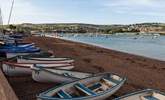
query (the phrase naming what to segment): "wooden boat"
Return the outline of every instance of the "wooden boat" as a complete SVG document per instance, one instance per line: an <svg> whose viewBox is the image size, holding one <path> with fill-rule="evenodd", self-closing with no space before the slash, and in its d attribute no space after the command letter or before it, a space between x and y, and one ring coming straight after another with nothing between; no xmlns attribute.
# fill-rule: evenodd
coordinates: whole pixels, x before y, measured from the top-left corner
<svg viewBox="0 0 165 100"><path fill-rule="evenodd" d="M24 38L24 35L19 33L10 35L8 36L15 39L20 39Z"/></svg>
<svg viewBox="0 0 165 100"><path fill-rule="evenodd" d="M18 48L20 49L11 48L13 49L9 48L0 49L0 55L2 55L7 58L11 58L19 55L28 55L28 54L40 52L40 48L36 47L30 48L32 47L28 48Z"/></svg>
<svg viewBox="0 0 165 100"><path fill-rule="evenodd" d="M48 58L44 57L45 58L42 57L38 58L40 57L18 57L17 60L19 63L44 63L42 62L47 63L72 63L75 61L73 59L69 58L64 58L50 57L46 57Z"/></svg>
<svg viewBox="0 0 165 100"><path fill-rule="evenodd" d="M115 100L165 100L165 93L163 93L157 90L151 89L147 89L143 90L136 92L131 93L124 96L122 96L118 98L114 99Z"/></svg>
<svg viewBox="0 0 165 100"><path fill-rule="evenodd" d="M31 75L32 73L31 67L32 68L34 66L38 66L37 64L31 63L22 63L8 62L3 62L2 67L3 70L6 75L11 76L18 76ZM40 67L45 68L49 68L53 69L57 68L61 69L59 68L63 69L70 70L74 68L74 66L70 64L63 64L49 63L48 64L44 63L39 63Z"/></svg>
<svg viewBox="0 0 165 100"><path fill-rule="evenodd" d="M25 64L21 63L23 64L13 63L7 62L3 62L2 66L3 72L6 74L4 75L11 76L18 76L31 75L31 71L32 72L30 68L34 65L30 64Z"/></svg>
<svg viewBox="0 0 165 100"><path fill-rule="evenodd" d="M4 45L5 44L3 40L2 42L0 39L0 45Z"/></svg>
<svg viewBox="0 0 165 100"><path fill-rule="evenodd" d="M15 44L11 43L13 44L4 44L0 46L0 49L8 48L12 48L16 49L23 48L34 47L34 43L19 43Z"/></svg>
<svg viewBox="0 0 165 100"><path fill-rule="evenodd" d="M21 55L19 56L20 58L25 57L32 58L30 57L35 58L44 58L53 57L55 56L51 53L47 52L40 51L42 52L36 53L34 53L26 55Z"/></svg>
<svg viewBox="0 0 165 100"><path fill-rule="evenodd" d="M32 70L33 70L32 72L32 76L33 80L37 81L38 82L52 82L59 83L66 82L64 83L69 82L73 82L73 81L88 77L93 75L92 73L88 73L75 71L67 70L63 70L62 68L58 69L50 69L37 67L33 67Z"/></svg>
<svg viewBox="0 0 165 100"><path fill-rule="evenodd" d="M122 77L119 76L114 74L108 73L101 73L103 74L99 74L76 81L66 84L64 84L60 86L58 86L40 94L37 96L37 100L100 100L108 98L110 96L120 89L121 85L122 87L123 85L126 80L126 78Z"/></svg>
<svg viewBox="0 0 165 100"><path fill-rule="evenodd" d="M19 47L13 48L15 47L9 47L11 48L6 47L2 48L4 47L0 48L0 52L13 53L28 53L39 52L40 50L40 48L31 46L29 47Z"/></svg>

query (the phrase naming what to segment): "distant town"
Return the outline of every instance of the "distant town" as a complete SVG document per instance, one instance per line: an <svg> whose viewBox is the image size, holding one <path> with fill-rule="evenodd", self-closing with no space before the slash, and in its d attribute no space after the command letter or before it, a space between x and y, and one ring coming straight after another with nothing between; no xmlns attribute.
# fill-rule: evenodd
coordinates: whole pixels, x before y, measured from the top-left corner
<svg viewBox="0 0 165 100"><path fill-rule="evenodd" d="M139 24L121 25L97 25L91 24L73 23L67 23L43 24L39 24L23 23L24 24L10 25L1 25L0 28L1 31L7 31L12 30L16 32L25 33L35 33L42 32L59 33L92 33L109 34L131 32L142 33L158 33L164 35L165 33L165 24L163 23L143 23Z"/></svg>

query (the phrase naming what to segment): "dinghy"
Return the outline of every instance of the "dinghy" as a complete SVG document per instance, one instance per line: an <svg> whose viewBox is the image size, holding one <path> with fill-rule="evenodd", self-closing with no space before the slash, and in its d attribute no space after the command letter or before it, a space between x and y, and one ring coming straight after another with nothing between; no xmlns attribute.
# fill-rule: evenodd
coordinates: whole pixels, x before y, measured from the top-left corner
<svg viewBox="0 0 165 100"><path fill-rule="evenodd" d="M53 57L55 56L51 53L47 52L38 52L40 53L35 53L26 55L22 55L18 56L21 58L22 57L28 57L29 58L33 57L38 58L46 58Z"/></svg>
<svg viewBox="0 0 165 100"><path fill-rule="evenodd" d="M5 74L5 75L10 76L18 76L31 75L31 71L32 72L30 68L34 65L30 64L25 64L21 63L23 64L13 63L7 62L3 62L2 67L2 69Z"/></svg>
<svg viewBox="0 0 165 100"><path fill-rule="evenodd" d="M6 58L10 58L20 55L28 55L28 54L40 52L40 48L36 47L31 47L27 48L16 48L18 49L12 48L6 48L0 49L0 55L4 55Z"/></svg>
<svg viewBox="0 0 165 100"><path fill-rule="evenodd" d="M121 88L126 80L126 78L122 77L119 76L114 74L108 73L101 73L103 74L99 74L76 81L53 88L47 91L42 93L37 96L37 100L102 100L107 98L113 94Z"/></svg>
<svg viewBox="0 0 165 100"><path fill-rule="evenodd" d="M73 82L73 81L88 77L93 75L92 73L88 73L75 71L67 70L63 70L61 66L60 69L50 69L37 67L33 67L32 70L33 70L32 72L32 76L33 80L37 81L38 82L45 82L43 83L48 82L52 82L59 83L66 82L64 83L69 82Z"/></svg>
<svg viewBox="0 0 165 100"><path fill-rule="evenodd" d="M8 36L15 39L20 39L24 38L24 35L22 34L16 33L18 34L13 34Z"/></svg>
<svg viewBox="0 0 165 100"><path fill-rule="evenodd" d="M4 44L0 46L0 49L11 48L17 49L22 48L34 47L34 43L18 43L16 44Z"/></svg>
<svg viewBox="0 0 165 100"><path fill-rule="evenodd" d="M8 62L3 62L2 67L3 70L6 75L11 76L18 76L31 75L32 71L31 68L34 66L38 66L38 64L30 63L22 63ZM55 69L56 68L70 70L74 68L74 66L70 64L63 64L49 63L50 64L43 63L39 63L40 67L45 68Z"/></svg>
<svg viewBox="0 0 165 100"><path fill-rule="evenodd" d="M165 93L163 93L157 90L151 89L147 89L145 90L144 90L132 93L129 94L115 99L113 100L165 100Z"/></svg>
<svg viewBox="0 0 165 100"><path fill-rule="evenodd" d="M0 45L4 45L5 43L2 41L0 41Z"/></svg>
<svg viewBox="0 0 165 100"><path fill-rule="evenodd" d="M38 57L18 57L17 60L19 63L39 63L43 62L48 63L72 63L75 61L73 59L69 58L64 58L50 57L45 58L47 57L42 58L44 57L38 58L40 57L36 58Z"/></svg>

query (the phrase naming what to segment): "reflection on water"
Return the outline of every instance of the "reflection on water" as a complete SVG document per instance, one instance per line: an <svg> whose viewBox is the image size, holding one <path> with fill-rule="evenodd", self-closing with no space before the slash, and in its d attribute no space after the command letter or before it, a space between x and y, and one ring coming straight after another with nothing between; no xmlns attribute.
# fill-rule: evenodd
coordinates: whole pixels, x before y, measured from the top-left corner
<svg viewBox="0 0 165 100"><path fill-rule="evenodd" d="M161 60L164 60L165 62L165 36L155 36L149 35L151 36L146 36L138 35L140 36L134 35L130 35L132 36L127 35L123 36L124 35L101 35L81 34L74 35L68 34L63 34L63 36L62 38L85 43L95 45L120 51L134 54L144 56Z"/></svg>

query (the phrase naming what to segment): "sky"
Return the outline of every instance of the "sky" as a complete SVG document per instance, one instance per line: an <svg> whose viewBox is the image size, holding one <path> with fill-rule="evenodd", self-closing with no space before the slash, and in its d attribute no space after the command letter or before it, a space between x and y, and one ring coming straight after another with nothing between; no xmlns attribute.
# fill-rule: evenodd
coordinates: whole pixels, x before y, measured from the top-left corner
<svg viewBox="0 0 165 100"><path fill-rule="evenodd" d="M81 23L100 24L131 24L135 23L154 22L160 22L165 23L165 0L15 0L15 3L12 16L11 21L10 23L14 24L27 23ZM2 15L4 23L6 24L8 19L10 9L12 0L0 0L0 6L2 10Z"/></svg>

